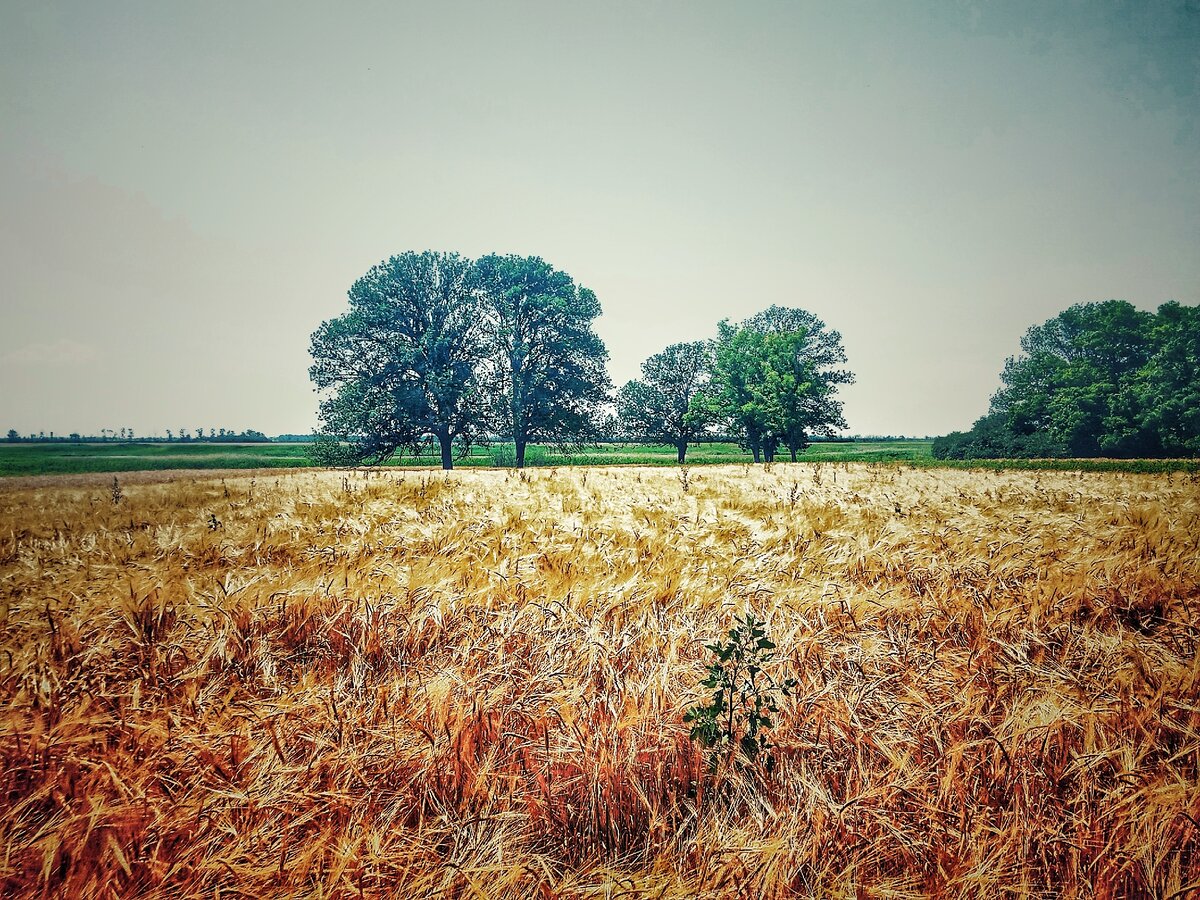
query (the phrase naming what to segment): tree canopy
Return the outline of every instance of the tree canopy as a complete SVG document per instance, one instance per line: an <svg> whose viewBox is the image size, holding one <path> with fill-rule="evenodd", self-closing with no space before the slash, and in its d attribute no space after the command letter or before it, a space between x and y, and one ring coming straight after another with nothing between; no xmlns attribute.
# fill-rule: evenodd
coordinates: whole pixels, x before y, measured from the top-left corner
<svg viewBox="0 0 1200 900"><path fill-rule="evenodd" d="M1075 305L1044 323L1030 328L1021 340L1021 353L1007 360L1001 374L1002 387L993 395L988 412L967 432L956 432L935 441L933 454L939 458L1192 456L1200 451L1200 307L1185 307L1170 301L1154 313L1138 310L1126 301L1111 300Z"/></svg>

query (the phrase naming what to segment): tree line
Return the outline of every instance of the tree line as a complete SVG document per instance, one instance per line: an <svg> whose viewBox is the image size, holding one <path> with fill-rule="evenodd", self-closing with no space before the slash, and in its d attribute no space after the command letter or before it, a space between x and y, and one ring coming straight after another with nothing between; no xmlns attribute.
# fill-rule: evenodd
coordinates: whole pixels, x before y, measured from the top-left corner
<svg viewBox="0 0 1200 900"><path fill-rule="evenodd" d="M1002 387L992 396L988 412L967 432L955 432L934 441L933 453L936 458L1171 457L1194 456L1200 453L1200 309L1168 301L1154 313L1139 310L1124 300L1077 304L1042 324L1030 328L1021 340L1021 353L1008 359L1001 374Z"/></svg>
<svg viewBox="0 0 1200 900"><path fill-rule="evenodd" d="M836 388L852 381L839 335L808 311L774 306L739 324L720 322L715 340L671 345L642 364L642 377L629 382L615 396L606 370L607 350L592 326L602 310L594 294L539 258L492 254L473 260L457 253L404 252L377 264L350 287L348 312L323 323L311 337L311 376L319 392L322 429L310 452L319 464L340 465L436 448L446 469L473 444L499 438L514 442L516 466L523 467L529 442L578 445L615 433L628 439L673 445L683 462L688 444L716 434L732 435L759 460L771 461L782 446L795 458L811 436L846 426Z"/></svg>
<svg viewBox="0 0 1200 900"><path fill-rule="evenodd" d="M206 434L204 428L198 427L192 432L185 428L165 430L165 436L137 436L133 428L125 427L119 429L101 428L97 436L73 432L65 436L43 431L23 436L15 429L9 429L4 439L8 442L44 442L67 443L94 442L126 442L153 443L178 441L247 443L270 442L270 438L260 431L249 429L238 432L231 429L209 427Z"/></svg>

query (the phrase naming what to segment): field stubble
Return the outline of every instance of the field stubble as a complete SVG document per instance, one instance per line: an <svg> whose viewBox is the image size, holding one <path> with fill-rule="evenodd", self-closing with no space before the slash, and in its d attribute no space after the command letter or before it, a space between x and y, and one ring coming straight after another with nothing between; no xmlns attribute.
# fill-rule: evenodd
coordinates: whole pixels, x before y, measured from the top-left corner
<svg viewBox="0 0 1200 900"><path fill-rule="evenodd" d="M1200 880L1200 484L1178 475L939 471L884 466L782 464L694 469L596 469L460 472L310 473L125 486L120 503L95 486L0 491L0 590L4 601L0 653L0 893L6 896L403 896L408 897L1185 896ZM712 769L682 723L710 658L703 641L722 635L745 609L764 618L799 691L778 717L774 770L725 758Z"/></svg>

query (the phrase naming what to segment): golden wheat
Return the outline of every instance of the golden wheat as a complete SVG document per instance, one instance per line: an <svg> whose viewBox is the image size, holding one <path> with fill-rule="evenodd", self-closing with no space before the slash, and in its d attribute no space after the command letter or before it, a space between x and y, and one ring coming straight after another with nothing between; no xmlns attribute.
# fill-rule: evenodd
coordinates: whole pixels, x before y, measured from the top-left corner
<svg viewBox="0 0 1200 900"><path fill-rule="evenodd" d="M0 490L0 589L4 602L0 723L0 893L6 896L571 897L1185 897L1200 880L1200 484L1178 476L920 471L892 467L782 465L691 469L686 478L664 469L314 473L126 485L117 505L103 485ZM800 691L778 719L774 770L726 759L713 768L688 738L681 714L698 701L709 641L747 609L764 618Z"/></svg>

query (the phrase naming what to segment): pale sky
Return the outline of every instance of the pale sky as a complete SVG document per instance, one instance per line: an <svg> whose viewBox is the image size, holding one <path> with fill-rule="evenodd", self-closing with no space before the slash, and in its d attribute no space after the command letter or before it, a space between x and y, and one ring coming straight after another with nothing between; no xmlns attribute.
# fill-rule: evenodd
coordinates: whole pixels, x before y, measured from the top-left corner
<svg viewBox="0 0 1200 900"><path fill-rule="evenodd" d="M347 287L378 260L409 249L537 254L598 294L614 383L636 377L641 360L672 342L712 337L720 318L741 319L773 303L804 307L841 332L857 384L842 391L850 432L926 435L967 427L980 415L1023 331L1077 302L1122 298L1149 310L1169 299L1200 304L1200 6L1196 2L662 3L22 3L0 0L0 432L218 427L304 433L316 424L316 399L308 378L308 337L321 321L345 311Z"/></svg>

